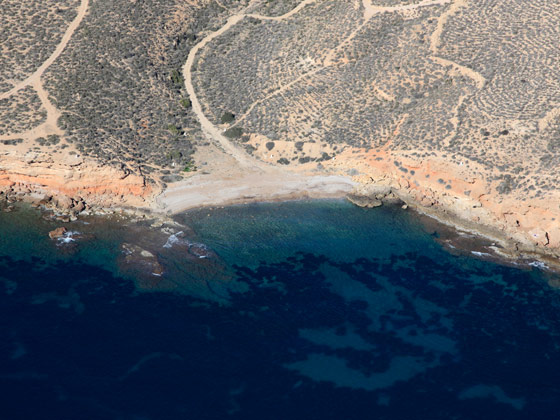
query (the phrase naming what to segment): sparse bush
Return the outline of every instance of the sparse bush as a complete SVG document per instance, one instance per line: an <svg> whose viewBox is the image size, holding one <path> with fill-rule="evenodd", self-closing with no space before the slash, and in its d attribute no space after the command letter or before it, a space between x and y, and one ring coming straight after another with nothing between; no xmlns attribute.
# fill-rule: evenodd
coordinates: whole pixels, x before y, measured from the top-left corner
<svg viewBox="0 0 560 420"><path fill-rule="evenodd" d="M168 130L171 134L175 135L175 136L179 134L179 128L177 127L173 124L169 124L168 126Z"/></svg>
<svg viewBox="0 0 560 420"><path fill-rule="evenodd" d="M192 104L190 99L188 98L183 98L182 100L181 98L180 104L185 108L191 108Z"/></svg>
<svg viewBox="0 0 560 420"><path fill-rule="evenodd" d="M224 132L224 135L229 138L239 138L242 136L243 132L243 130L239 127L232 127Z"/></svg>
<svg viewBox="0 0 560 420"><path fill-rule="evenodd" d="M183 77L179 71L175 69L171 71L171 79L176 88L184 88L184 81Z"/></svg>
<svg viewBox="0 0 560 420"><path fill-rule="evenodd" d="M230 123L235 119L235 115L233 113L229 112L225 112L221 117L221 123L223 124Z"/></svg>
<svg viewBox="0 0 560 420"><path fill-rule="evenodd" d="M197 168L194 164L194 162L190 161L188 161L183 170L183 172L192 172L197 170Z"/></svg>

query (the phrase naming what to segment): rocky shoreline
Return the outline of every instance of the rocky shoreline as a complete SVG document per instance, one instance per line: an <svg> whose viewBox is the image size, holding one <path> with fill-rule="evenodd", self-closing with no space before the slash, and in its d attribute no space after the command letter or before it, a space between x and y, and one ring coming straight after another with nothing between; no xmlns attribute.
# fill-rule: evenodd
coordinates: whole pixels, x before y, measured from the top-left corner
<svg viewBox="0 0 560 420"><path fill-rule="evenodd" d="M405 208L411 209L459 232L464 232L490 241L492 251L507 262L516 261L539 261L543 263L541 267L560 272L560 248L544 246L540 243L516 232L511 232L502 228L489 224L490 217L483 222L476 223L469 219L468 215L457 207L445 206L434 203L427 205L418 199L414 191L397 187L392 187L388 185L370 184L362 184L347 196L348 200L361 207L372 208L387 204L391 205L398 204Z"/></svg>
<svg viewBox="0 0 560 420"><path fill-rule="evenodd" d="M161 191L157 185L150 183L140 176L132 174L124 167L119 169L100 165L94 160L86 159L75 153L63 152L62 156L53 157L49 152L28 152L23 154L13 151L0 155L0 202L4 202L3 211L10 211L12 203L23 202L42 209L52 211L57 219L63 222L75 221L78 215L101 214L118 212L149 213L153 197Z"/></svg>
<svg viewBox="0 0 560 420"><path fill-rule="evenodd" d="M16 159L4 160L0 172L0 211L13 211L13 203L22 201L50 213L49 218L64 223L75 221L79 216L113 214L127 214L134 217L158 220L162 223L170 218L157 198L162 190L148 184L140 177L128 174L126 170L101 167L78 157L71 157L55 163L52 158L36 158L17 164ZM376 165L361 169L369 174L354 177L355 186L349 193L341 189L335 194L331 190L325 197L345 197L356 205L368 208L378 207L384 204L397 204L433 218L460 231L469 232L491 240L496 243L495 252L507 260L524 259L539 260L552 269L560 270L558 235L551 235L550 231L529 224L526 217L517 217L518 222L511 226L503 222L498 224L495 212L488 204L493 198L487 194L484 206L479 199L483 194L467 196L458 194L442 184L439 188L424 183L411 182L400 173L391 173L385 161L376 161ZM238 203L271 200L270 196L266 196L258 192L249 196L245 193L233 202ZM310 198L307 191L295 191L284 197L277 197L273 200ZM221 204L217 195L212 205L226 205L232 200L228 195ZM213 189L220 192L219 182L214 182ZM354 161L340 162L346 167L351 166ZM223 182L231 184L231 179L225 177ZM312 198L321 198L320 190ZM521 230L520 224L531 227ZM277 179L276 184L281 185L283 179ZM421 168L416 167L416 172L421 172ZM274 190L273 184L267 189ZM454 181L453 186L460 182Z"/></svg>

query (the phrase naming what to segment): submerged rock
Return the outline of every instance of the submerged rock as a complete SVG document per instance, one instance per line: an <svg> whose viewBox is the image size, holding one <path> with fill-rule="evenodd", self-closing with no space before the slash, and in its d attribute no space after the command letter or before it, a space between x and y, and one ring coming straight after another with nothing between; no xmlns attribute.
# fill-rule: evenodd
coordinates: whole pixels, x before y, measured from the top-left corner
<svg viewBox="0 0 560 420"><path fill-rule="evenodd" d="M121 246L124 255L123 266L134 271L139 270L145 275L160 276L165 272L157 257L149 251L144 249L137 245L127 243L123 243Z"/></svg>
<svg viewBox="0 0 560 420"><path fill-rule="evenodd" d="M194 242L189 241L183 231L178 232L170 235L163 247L169 249L175 247L178 249L182 249L186 251L186 253L200 259L210 258L215 257L214 252L208 248L205 244Z"/></svg>
<svg viewBox="0 0 560 420"><path fill-rule="evenodd" d="M198 258L208 258L212 257L213 253L212 252L206 245L198 243L191 243L188 249L188 252Z"/></svg>

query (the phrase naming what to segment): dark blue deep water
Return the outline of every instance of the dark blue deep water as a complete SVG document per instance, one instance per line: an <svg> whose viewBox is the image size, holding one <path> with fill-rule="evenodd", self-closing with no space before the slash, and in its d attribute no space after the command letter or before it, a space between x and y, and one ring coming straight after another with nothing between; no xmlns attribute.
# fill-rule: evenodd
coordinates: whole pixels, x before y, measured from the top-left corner
<svg viewBox="0 0 560 420"><path fill-rule="evenodd" d="M222 209L204 209L182 215L177 220L186 226L178 245L159 229L128 226L117 220L94 221L72 227L88 234L70 245L55 243L45 234L57 224L43 220L38 213L22 211L0 215L0 418L5 419L473 419L559 419L560 386L560 293L550 285L558 279L537 269L518 269L447 252L435 239L441 235L437 227L426 228L413 213L389 208L362 210L340 200L239 206ZM123 267L121 242L135 240L158 257L166 272L161 278ZM206 253L190 252L207 246Z"/></svg>

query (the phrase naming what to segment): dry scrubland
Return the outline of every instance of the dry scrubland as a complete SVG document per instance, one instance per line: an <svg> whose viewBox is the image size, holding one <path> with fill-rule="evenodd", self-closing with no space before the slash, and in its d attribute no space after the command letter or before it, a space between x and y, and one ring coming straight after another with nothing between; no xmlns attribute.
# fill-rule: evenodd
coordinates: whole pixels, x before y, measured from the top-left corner
<svg viewBox="0 0 560 420"><path fill-rule="evenodd" d="M0 114L2 117L0 123L0 135L7 135L13 133L18 133L27 131L41 124L46 120L47 114L37 94L32 87L28 86L10 97L0 100Z"/></svg>
<svg viewBox="0 0 560 420"><path fill-rule="evenodd" d="M23 80L37 69L48 57L60 41L66 28L76 16L79 0L42 0L38 1L2 0L0 11L0 62L0 93L11 89L13 81Z"/></svg>
<svg viewBox="0 0 560 420"><path fill-rule="evenodd" d="M246 143L246 149L252 153L255 145L248 139L253 133L273 151L276 143L294 143L289 152L276 154L278 164L328 160L323 150L354 148L376 149L390 143L390 149L418 161L442 153L448 160L467 167L474 161L473 173L489 180L499 180L499 192L524 191L522 199L529 200L556 189L560 166L558 161L560 88L560 46L558 40L560 24L559 1L494 1L461 2L421 6L419 1L383 1L375 4L387 6L417 4L416 9L379 12L367 21L361 3L324 0L308 6L295 16L284 21L265 21L248 17L209 45L198 61L194 79L203 101L205 113L218 125L226 112L235 115L229 134ZM305 154L304 143L325 143L315 155Z"/></svg>
<svg viewBox="0 0 560 420"><path fill-rule="evenodd" d="M59 124L66 134L66 140L87 156L92 156L109 165L124 166L131 171L155 179L162 173L173 179L189 164L197 140L195 120L189 110L189 100L185 93L180 69L190 49L197 41L197 34L216 19L218 25L221 8L216 5L204 7L192 2L178 1L121 1L97 0L91 5L88 13L65 51L44 75L45 87L62 113Z"/></svg>
<svg viewBox="0 0 560 420"><path fill-rule="evenodd" d="M159 1L98 0L86 2L87 11L60 54L31 83L25 83L53 53L77 13L80 1L7 1L2 3L0 17L2 24L0 66L0 153L13 154L15 150L57 154L66 148L72 153L95 159L100 163L142 176L146 182L164 186L167 181L176 181L192 168L192 154L202 138L196 119L192 114L180 71L191 48L205 31L221 26L231 10L247 5L242 1L185 1L181 0ZM46 105L52 109L55 126L44 127L47 117ZM46 104L39 98L38 90L44 90Z"/></svg>
<svg viewBox="0 0 560 420"><path fill-rule="evenodd" d="M3 1L0 16L2 22L0 68L0 158L37 154L81 156L139 179L156 190L184 179L194 184L207 171L218 172L237 159L244 171L254 162L252 179L264 170L272 179L283 171L301 173L344 174L365 185L364 195L372 183L386 185L424 207L447 208L467 220L501 229L518 242L527 237L538 246L560 247L559 175L560 171L560 1L546 0L304 0L114 0L17 1ZM191 51L192 66L184 66ZM221 159L219 149L232 155ZM193 85L184 85L187 73ZM235 171L223 175L233 179Z"/></svg>

